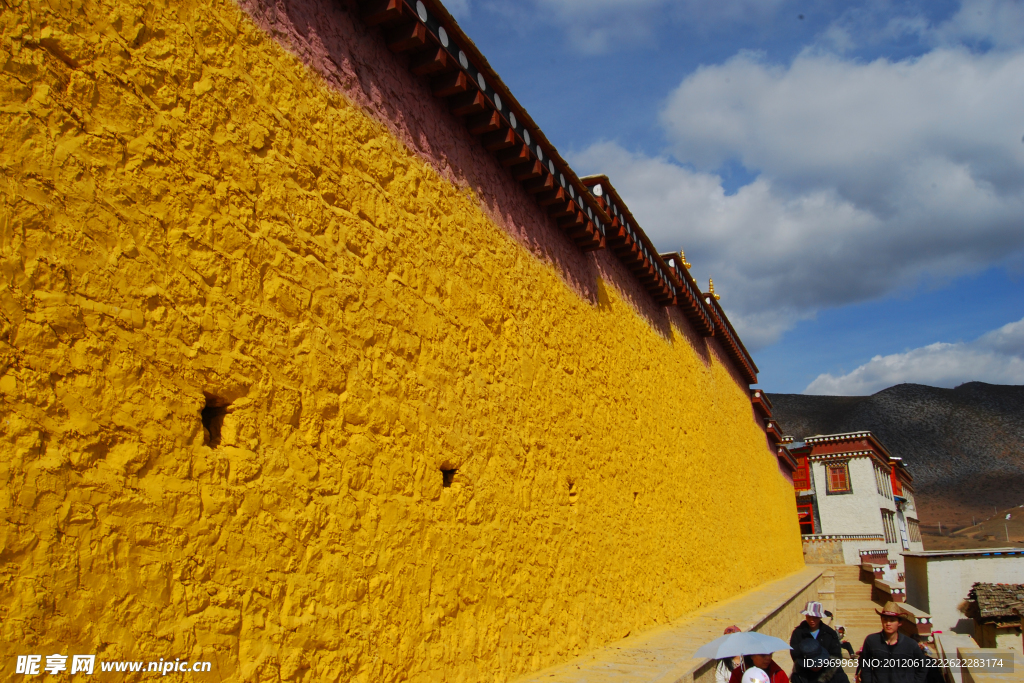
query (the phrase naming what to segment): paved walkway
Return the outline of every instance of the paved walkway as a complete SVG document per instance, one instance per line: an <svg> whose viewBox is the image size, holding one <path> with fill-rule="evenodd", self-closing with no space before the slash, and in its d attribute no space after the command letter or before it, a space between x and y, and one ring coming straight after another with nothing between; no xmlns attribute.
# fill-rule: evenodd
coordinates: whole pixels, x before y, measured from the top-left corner
<svg viewBox="0 0 1024 683"><path fill-rule="evenodd" d="M696 612L667 625L613 643L606 647L553 667L516 679L515 683L680 683L691 681L705 672L701 667L712 666L710 660L693 658L693 653L702 645L720 636L727 625L735 624L745 631L752 629L778 636L781 631L786 641L791 630L800 620L798 613L807 599L817 599L815 584L822 571L821 566L809 566L796 573ZM787 671L792 667L788 651L776 655L776 661Z"/></svg>

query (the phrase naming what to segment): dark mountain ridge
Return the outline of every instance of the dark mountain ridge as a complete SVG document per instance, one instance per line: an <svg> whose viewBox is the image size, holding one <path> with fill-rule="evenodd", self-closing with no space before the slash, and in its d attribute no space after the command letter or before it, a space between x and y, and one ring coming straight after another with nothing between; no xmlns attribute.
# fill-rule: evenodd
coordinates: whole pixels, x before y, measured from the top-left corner
<svg viewBox="0 0 1024 683"><path fill-rule="evenodd" d="M848 397L789 394L768 394L774 406L774 415L786 433L800 440L811 435L871 430L894 456L902 457L913 475L921 522L930 526L940 521L947 526L971 524L972 517L991 517L994 508L1006 508L1024 503L1024 386L996 385L973 381L950 390L914 384L899 384L869 396Z"/></svg>

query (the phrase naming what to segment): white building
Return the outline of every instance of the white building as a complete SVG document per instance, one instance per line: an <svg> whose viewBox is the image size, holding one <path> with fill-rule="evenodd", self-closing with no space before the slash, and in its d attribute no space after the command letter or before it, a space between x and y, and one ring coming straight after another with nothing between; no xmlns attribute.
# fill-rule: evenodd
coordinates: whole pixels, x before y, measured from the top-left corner
<svg viewBox="0 0 1024 683"><path fill-rule="evenodd" d="M912 486L912 477L900 458L892 456L870 431L812 436L799 443L785 442L784 446L795 457L798 466L793 478L807 561L855 564L866 562L891 567L885 578L893 583L903 581L904 563L902 553L923 551Z"/></svg>
<svg viewBox="0 0 1024 683"><path fill-rule="evenodd" d="M972 549L910 552L906 555L907 603L931 614L934 627L938 630L973 636L981 647L1011 647L1021 652L1021 636L1019 632L999 631L990 625L989 632L983 632L976 621L959 610L976 583L1003 584L1024 584L1024 548L984 548Z"/></svg>

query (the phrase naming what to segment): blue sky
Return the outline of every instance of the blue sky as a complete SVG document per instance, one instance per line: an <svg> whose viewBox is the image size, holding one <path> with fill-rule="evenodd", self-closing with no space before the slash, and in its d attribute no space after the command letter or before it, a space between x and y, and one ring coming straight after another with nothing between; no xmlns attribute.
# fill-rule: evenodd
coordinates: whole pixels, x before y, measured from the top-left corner
<svg viewBox="0 0 1024 683"><path fill-rule="evenodd" d="M827 0L519 0L450 0L446 4L548 137L580 174L607 173L660 250L684 249L699 282L713 276L723 304L761 369L761 387L775 391L864 395L905 380L946 387L973 380L1024 385L1024 0L965 0L961 2L834 2Z"/></svg>

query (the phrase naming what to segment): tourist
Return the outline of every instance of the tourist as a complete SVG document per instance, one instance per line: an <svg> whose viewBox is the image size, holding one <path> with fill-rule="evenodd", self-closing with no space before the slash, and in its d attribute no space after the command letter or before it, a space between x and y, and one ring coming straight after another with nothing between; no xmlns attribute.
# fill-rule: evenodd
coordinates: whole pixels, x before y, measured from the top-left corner
<svg viewBox="0 0 1024 683"><path fill-rule="evenodd" d="M845 627L843 625L839 625L836 629L840 642L841 649L845 649L849 652L850 658L854 658L854 653L852 645L846 639Z"/></svg>
<svg viewBox="0 0 1024 683"><path fill-rule="evenodd" d="M715 677L716 683L729 683L730 678L734 670L742 666L743 659L742 656L725 658L720 659L716 669L716 673ZM735 625L727 627L724 631L725 635L741 632L741 629Z"/></svg>
<svg viewBox="0 0 1024 683"><path fill-rule="evenodd" d="M746 673L760 670L765 676L765 683L789 683L789 677L774 661L771 653L765 654L752 654L745 657L743 663L732 672L729 683L744 683L747 679Z"/></svg>
<svg viewBox="0 0 1024 683"><path fill-rule="evenodd" d="M801 613L804 617L804 621L794 629L790 641L791 648L796 650L801 640L805 638L815 638L833 658L841 658L842 653L841 642L837 633L831 627L821 622L824 615L822 603L814 601L809 601Z"/></svg>
<svg viewBox="0 0 1024 683"><path fill-rule="evenodd" d="M798 644L797 648L793 650L794 669L791 679L792 683L849 683L849 679L841 665L841 659L832 657L816 638L803 638Z"/></svg>
<svg viewBox="0 0 1024 683"><path fill-rule="evenodd" d="M901 615L898 605L892 601L888 601L881 611L876 610L881 619L881 632L868 635L861 650L860 683L924 683L928 672L925 657L915 640L899 632L899 626Z"/></svg>

